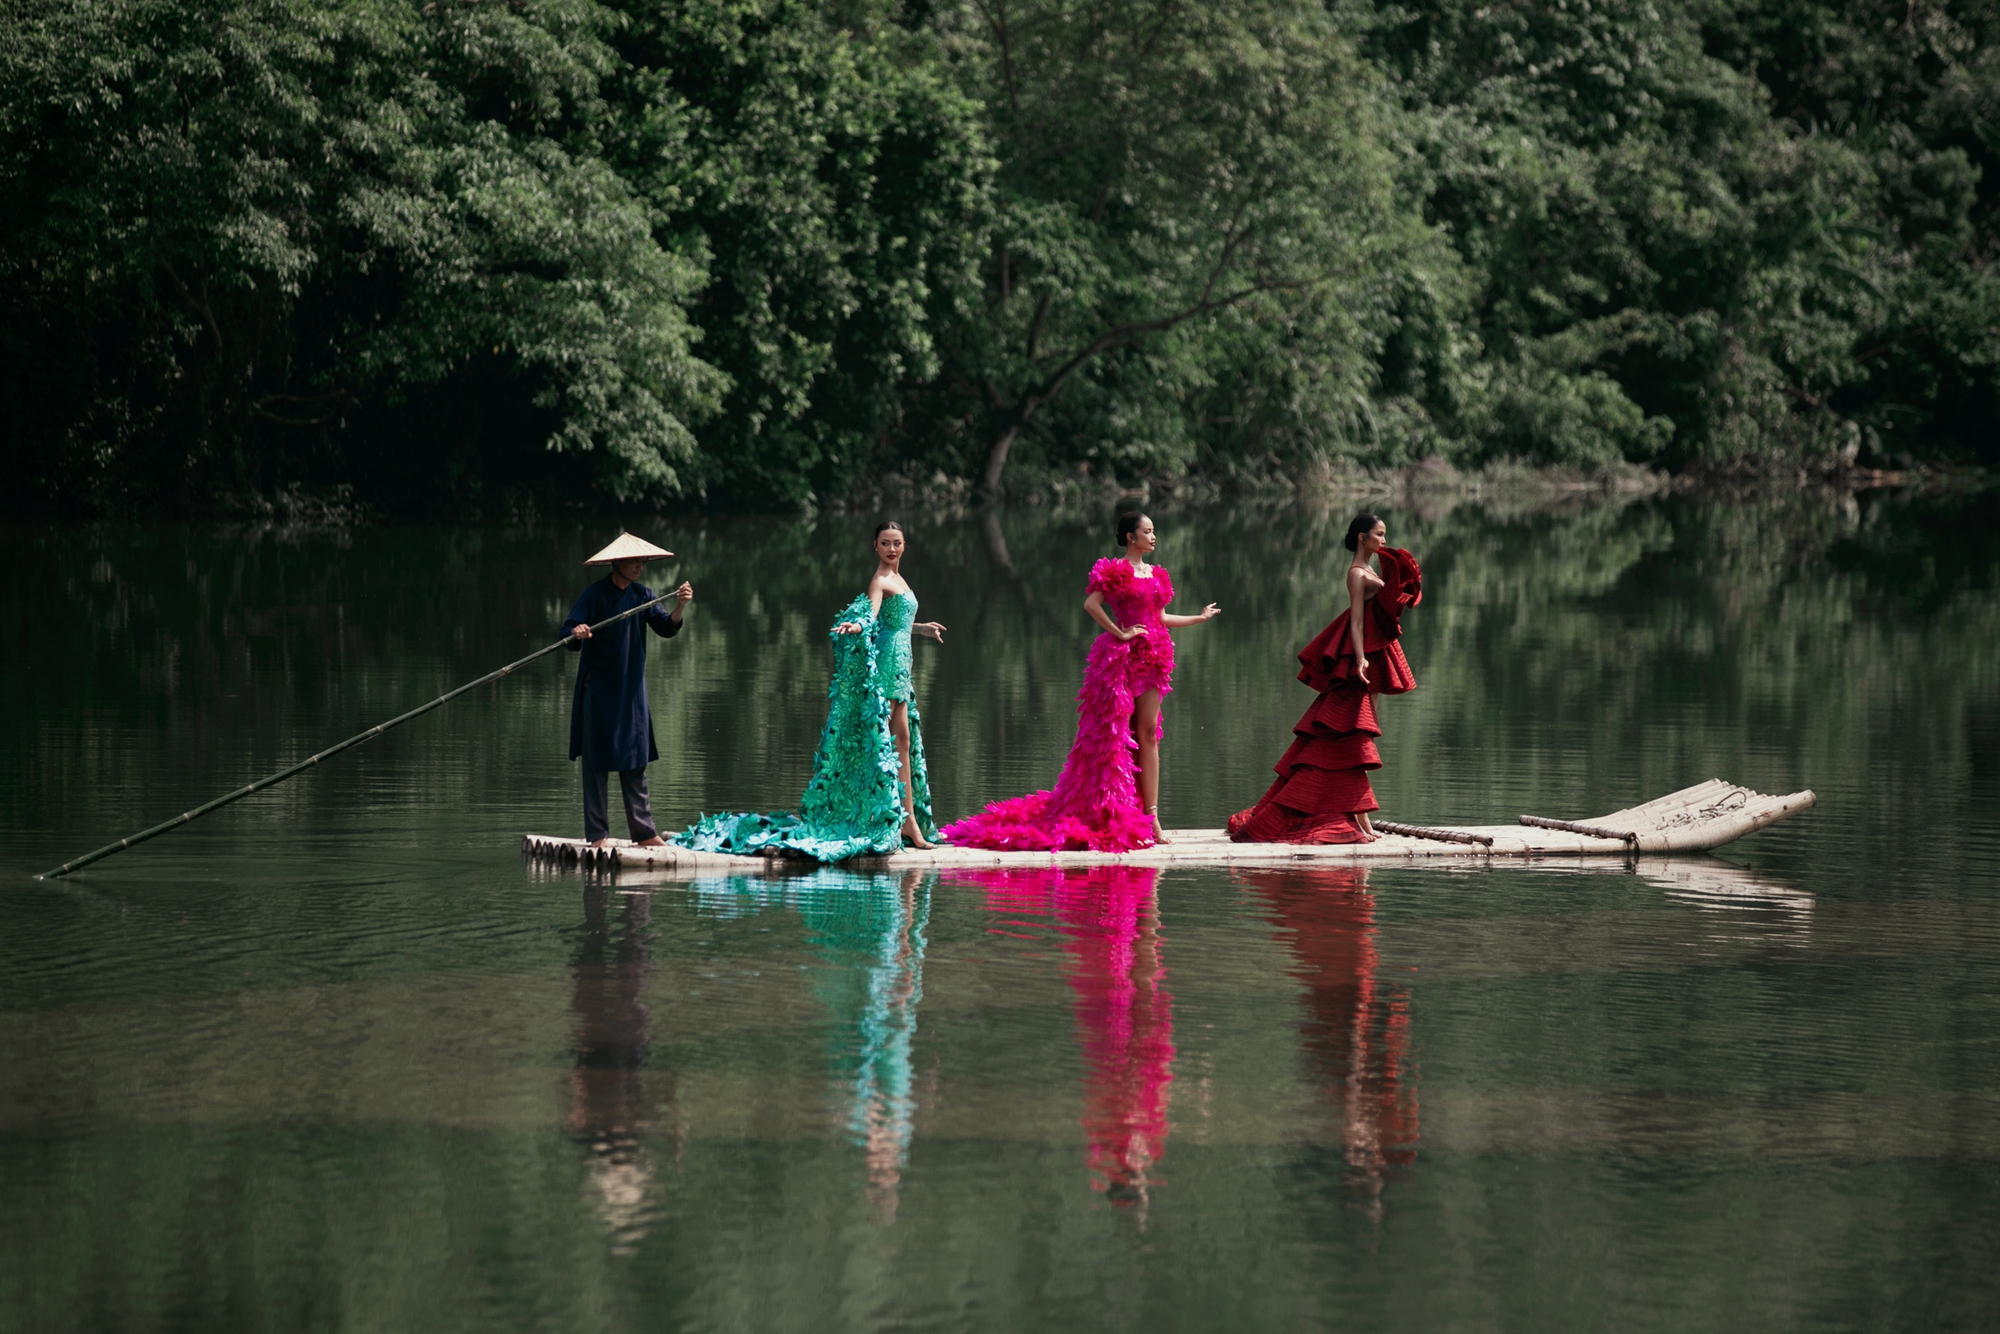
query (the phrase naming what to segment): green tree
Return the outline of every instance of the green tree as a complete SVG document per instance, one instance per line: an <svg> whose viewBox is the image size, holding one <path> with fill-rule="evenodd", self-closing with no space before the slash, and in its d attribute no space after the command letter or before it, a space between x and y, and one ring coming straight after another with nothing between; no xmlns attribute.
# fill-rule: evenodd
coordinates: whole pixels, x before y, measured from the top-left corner
<svg viewBox="0 0 2000 1334"><path fill-rule="evenodd" d="M1243 425L1254 440L1304 420L1352 418L1364 410L1396 283L1382 274L1409 233L1397 210L1389 161L1370 120L1371 77L1316 4L1252 0L1190 6L1147 0L1085 6L1068 0L975 0L939 12L937 23L970 90L984 104L1000 165L983 303L959 329L929 426L943 456L996 496L1021 440L1031 440L1042 463L1096 463L1114 471L1186 467L1214 431Z"/></svg>
<svg viewBox="0 0 2000 1334"><path fill-rule="evenodd" d="M1867 185L1856 195L1854 228L1867 242L1870 303L1856 327L1854 356L1862 374L1833 395L1827 410L1847 414L1864 429L1868 451L1890 462L1938 456L2000 461L2000 222L2000 10L1975 0L1875 0L1844 5L1766 0L1752 6L1709 4L1700 11L1706 45L1769 89L1773 116L1796 133L1837 140L1852 154Z"/></svg>
<svg viewBox="0 0 2000 1334"><path fill-rule="evenodd" d="M586 0L539 0L514 6L245 0L200 9L170 0L11 0L0 64L0 265L4 265L6 352L0 399L31 440L42 491L124 493L196 508L215 487L276 486L310 471L337 442L342 417L373 400L437 382L481 357L509 358L552 418L551 449L597 452L602 482L619 495L672 486L695 448L688 421L713 403L725 380L694 356L684 305L701 280L700 266L657 245L644 207L596 154L597 85L615 58L604 40L614 16Z"/></svg>
<svg viewBox="0 0 2000 1334"><path fill-rule="evenodd" d="M459 512L515 482L538 495L800 506L888 470L952 473L993 496L1056 471L1255 478L1341 460L1391 466L1424 457L1728 469L2000 456L2000 11L1974 0L1567 0L1545 5L1479 0L1107 0L842 0L512 0L0 0L0 402L29 478L15 505L214 507L227 492L349 482L381 508Z"/></svg>
<svg viewBox="0 0 2000 1334"><path fill-rule="evenodd" d="M938 63L934 39L863 8L842 15L795 0L635 0L616 43L625 63L606 91L617 111L609 158L655 211L668 248L707 255L710 284L690 311L704 333L703 355L732 378L724 409L708 423L692 487L742 503L792 505L845 487L877 463L904 410L903 394L938 374L937 329L952 322L976 293L989 204L987 182L991 168L977 109Z"/></svg>
<svg viewBox="0 0 2000 1334"><path fill-rule="evenodd" d="M1397 88L1427 169L1416 189L1479 283L1475 329L1483 353L1442 413L1467 455L1588 464L1622 458L1711 467L1838 463L1894 437L1951 427L1962 436L1993 400L1996 338L1993 209L1978 205L1980 125L1990 124L1999 64L1991 6L1884 3L1843 7L1793 0L1738 4L1594 0L1534 5L1445 2L1376 4L1351 12L1369 53Z"/></svg>

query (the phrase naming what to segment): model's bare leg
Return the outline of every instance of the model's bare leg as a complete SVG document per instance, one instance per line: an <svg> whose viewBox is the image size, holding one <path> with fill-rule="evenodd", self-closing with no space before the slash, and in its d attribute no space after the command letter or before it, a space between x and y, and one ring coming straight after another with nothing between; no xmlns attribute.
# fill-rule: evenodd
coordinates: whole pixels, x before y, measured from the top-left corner
<svg viewBox="0 0 2000 1334"><path fill-rule="evenodd" d="M1138 754L1138 792L1141 809L1153 817L1153 835L1156 842L1167 843L1172 841L1167 836L1157 814L1160 774L1158 723L1162 697L1158 690L1149 690L1135 700L1133 724Z"/></svg>
<svg viewBox="0 0 2000 1334"><path fill-rule="evenodd" d="M910 731L906 701L892 701L889 723L899 757L901 802L906 814L902 832L904 839L918 849L929 849L936 846L926 839L914 816L914 796L910 752Z"/></svg>

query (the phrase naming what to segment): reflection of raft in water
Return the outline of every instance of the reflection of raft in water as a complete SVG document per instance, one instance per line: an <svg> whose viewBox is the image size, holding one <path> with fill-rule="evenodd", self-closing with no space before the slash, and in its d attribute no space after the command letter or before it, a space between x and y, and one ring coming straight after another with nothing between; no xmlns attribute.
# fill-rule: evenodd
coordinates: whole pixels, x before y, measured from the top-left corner
<svg viewBox="0 0 2000 1334"><path fill-rule="evenodd" d="M1125 853L1064 852L1007 852L951 847L856 858L842 865L863 869L887 868L1130 865L1145 866L1289 865L1448 859L1617 858L1706 851L1723 845L1815 805L1812 791L1767 796L1721 780L1711 780L1632 808L1573 822L1524 815L1517 825L1415 827L1377 822L1378 827L1393 830L1372 843L1315 845L1230 842L1221 829L1173 831L1172 843ZM699 852L672 846L643 848L620 842L595 850L574 839L527 835L523 853L540 860L679 870L759 869L782 859Z"/></svg>

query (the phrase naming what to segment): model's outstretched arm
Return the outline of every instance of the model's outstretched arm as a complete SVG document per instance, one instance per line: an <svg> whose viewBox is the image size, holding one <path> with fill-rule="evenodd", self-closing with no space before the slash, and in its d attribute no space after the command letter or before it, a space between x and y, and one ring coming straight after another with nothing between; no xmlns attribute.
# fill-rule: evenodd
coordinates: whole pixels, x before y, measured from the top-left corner
<svg viewBox="0 0 2000 1334"><path fill-rule="evenodd" d="M878 619L884 595L884 585L878 577L870 580L869 593L871 620ZM861 633L865 628L860 622L850 621L841 623L834 628L834 633L847 634Z"/></svg>
<svg viewBox="0 0 2000 1334"><path fill-rule="evenodd" d="M1190 615L1162 614L1162 623L1170 628L1180 628L1202 623L1219 615L1219 605L1212 603L1206 605L1201 613Z"/></svg>

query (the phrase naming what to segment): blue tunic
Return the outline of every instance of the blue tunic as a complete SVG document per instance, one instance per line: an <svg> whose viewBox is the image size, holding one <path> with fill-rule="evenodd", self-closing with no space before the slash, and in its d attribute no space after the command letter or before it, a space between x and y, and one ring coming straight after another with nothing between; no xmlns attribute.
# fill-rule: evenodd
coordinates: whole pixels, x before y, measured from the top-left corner
<svg viewBox="0 0 2000 1334"><path fill-rule="evenodd" d="M582 654L573 695L569 759L583 758L590 771L622 771L642 768L659 757L651 723L645 676L647 646L644 626L669 639L679 632L682 624L662 605L594 634L588 641L570 641L568 649ZM561 630L566 637L579 625L594 624L653 599L654 593L636 582L619 591L609 576L583 590Z"/></svg>

